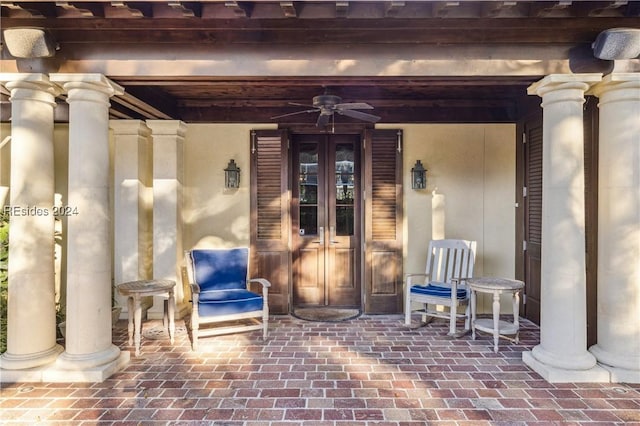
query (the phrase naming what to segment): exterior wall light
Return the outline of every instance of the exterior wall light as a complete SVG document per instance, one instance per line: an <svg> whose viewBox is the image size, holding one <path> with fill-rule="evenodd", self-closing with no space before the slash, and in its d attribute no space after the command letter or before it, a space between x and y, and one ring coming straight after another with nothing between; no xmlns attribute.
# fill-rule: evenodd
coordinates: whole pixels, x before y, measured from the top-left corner
<svg viewBox="0 0 640 426"><path fill-rule="evenodd" d="M423 166L420 160L417 160L414 166L411 170L411 179L412 189L426 189L426 170Z"/></svg>
<svg viewBox="0 0 640 426"><path fill-rule="evenodd" d="M237 165L233 159L231 159L228 164L227 168L224 169L225 175L225 188L230 188L232 189L239 188L240 180L240 173L241 169Z"/></svg>

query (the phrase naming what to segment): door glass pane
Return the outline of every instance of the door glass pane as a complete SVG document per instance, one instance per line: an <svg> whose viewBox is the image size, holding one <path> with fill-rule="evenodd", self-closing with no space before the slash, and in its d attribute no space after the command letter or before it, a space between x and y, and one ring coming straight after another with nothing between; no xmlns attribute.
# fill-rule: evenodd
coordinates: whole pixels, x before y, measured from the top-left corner
<svg viewBox="0 0 640 426"><path fill-rule="evenodd" d="M308 236L309 235L317 235L317 206L311 206L305 205L300 207L300 234Z"/></svg>
<svg viewBox="0 0 640 426"><path fill-rule="evenodd" d="M300 147L298 162L299 164L299 199L300 235L313 235L317 234L318 224L318 158L318 143L302 143Z"/></svg>
<svg viewBox="0 0 640 426"><path fill-rule="evenodd" d="M336 145L335 166L336 200L336 210L335 214L336 220L336 235L347 236L354 234L354 197L355 183L354 160L354 148L352 143Z"/></svg>

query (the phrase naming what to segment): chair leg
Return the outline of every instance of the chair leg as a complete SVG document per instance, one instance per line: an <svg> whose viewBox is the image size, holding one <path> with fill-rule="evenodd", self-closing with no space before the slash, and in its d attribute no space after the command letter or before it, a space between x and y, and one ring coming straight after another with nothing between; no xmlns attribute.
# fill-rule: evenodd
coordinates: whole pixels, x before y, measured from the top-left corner
<svg viewBox="0 0 640 426"><path fill-rule="evenodd" d="M408 288L404 291L406 291L405 295L404 308L405 317L404 322L407 327L411 324L411 308L410 293L410 289Z"/></svg>
<svg viewBox="0 0 640 426"><path fill-rule="evenodd" d="M450 309L450 329L448 334L451 336L455 336L456 334L457 318L457 303L452 303Z"/></svg>
<svg viewBox="0 0 640 426"><path fill-rule="evenodd" d="M192 312L191 320L192 342L192 350L197 352L198 348L198 339L199 319L197 307L195 303Z"/></svg>
<svg viewBox="0 0 640 426"><path fill-rule="evenodd" d="M267 310L263 311L263 317L262 322L263 320L263 340L265 340L267 339L268 329L268 323L269 315Z"/></svg>
<svg viewBox="0 0 640 426"><path fill-rule="evenodd" d="M450 318L450 331L448 335L456 338L464 336L470 332L470 305L468 302L465 308L465 325L463 330L457 332L457 305L453 305L450 310L451 313Z"/></svg>

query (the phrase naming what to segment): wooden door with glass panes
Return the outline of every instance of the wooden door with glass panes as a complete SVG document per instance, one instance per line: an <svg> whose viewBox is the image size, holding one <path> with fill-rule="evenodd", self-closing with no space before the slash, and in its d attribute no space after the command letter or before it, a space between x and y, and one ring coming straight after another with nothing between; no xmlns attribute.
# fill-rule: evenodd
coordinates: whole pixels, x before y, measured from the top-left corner
<svg viewBox="0 0 640 426"><path fill-rule="evenodd" d="M361 302L360 279L360 214L361 210L360 189L360 135L325 135L293 135L293 168L292 203L291 207L293 252L292 257L292 279L293 303L294 307L309 306L360 307Z"/></svg>

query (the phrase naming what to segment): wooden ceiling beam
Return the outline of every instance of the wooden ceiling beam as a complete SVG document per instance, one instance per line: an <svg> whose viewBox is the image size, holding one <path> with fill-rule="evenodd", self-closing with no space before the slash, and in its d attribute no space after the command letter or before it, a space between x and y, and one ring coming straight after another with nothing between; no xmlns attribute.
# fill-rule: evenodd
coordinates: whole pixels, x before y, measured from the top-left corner
<svg viewBox="0 0 640 426"><path fill-rule="evenodd" d="M13 19L28 19L35 18L37 19L56 16L55 8L50 7L50 4L29 4L28 7L22 3L12 2L2 2L1 5L3 13L3 16ZM49 9L45 12L43 9Z"/></svg>
<svg viewBox="0 0 640 426"><path fill-rule="evenodd" d="M251 16L250 9L250 5L245 2L233 1L224 1L224 6L232 10L235 16L241 18L247 18Z"/></svg>
<svg viewBox="0 0 640 426"><path fill-rule="evenodd" d="M184 29L172 28L124 28L106 27L97 32L79 27L78 21L96 21L96 19L75 19L74 28L66 28L59 22L70 21L59 18L54 26L38 23L35 19L29 20L29 25L44 26L51 29L62 48L64 43L82 44L93 43L113 44L124 43L136 44L149 43L155 44L230 45L266 44L273 45L286 45L295 40L303 40L306 45L385 45L398 44L423 45L468 45L471 40L484 45L501 44L525 45L529 44L548 45L592 43L600 32L608 28L625 26L626 19L629 27L639 27L631 18L618 18L608 23L609 18L601 18L601 20L586 27L568 25L562 33L544 29L564 24L560 22L543 22L540 27L513 29L506 27L485 28L472 26L466 29L454 27L441 29L428 27L419 29L408 27L387 30L383 28L360 30L354 28L344 30L327 28L322 31L292 28L286 31L228 29L211 27L203 29L197 28ZM7 22L5 28L17 26Z"/></svg>
<svg viewBox="0 0 640 426"><path fill-rule="evenodd" d="M373 111L386 108L423 108L446 107L452 108L469 107L507 107L512 106L513 102L510 98L495 99L479 98L473 98L471 94L468 99L448 99L442 98L426 99L398 98L390 99L366 98L358 97L352 101L365 101L374 107ZM184 99L178 102L178 108L256 108L273 110L274 115L296 112L305 108L298 105L294 106L289 104L291 102L312 107L310 99L263 99L246 98L242 99ZM521 94L526 94L526 88L522 88Z"/></svg>
<svg viewBox="0 0 640 426"><path fill-rule="evenodd" d="M347 18L349 13L349 1L345 0L338 0L335 4L335 10L336 18Z"/></svg>
<svg viewBox="0 0 640 426"><path fill-rule="evenodd" d="M66 1L56 1L56 5L58 12L57 16L60 18L93 18L97 16L99 17L102 16L103 11L103 7L95 7L95 6L91 9L87 7L79 7L76 5Z"/></svg>
<svg viewBox="0 0 640 426"><path fill-rule="evenodd" d="M374 113L382 117L380 123L400 123L461 122L513 122L516 118L516 106L514 104L508 107L435 107L384 109L375 109ZM314 124L317 119L317 113L299 114L275 120L271 118L278 115L278 110L274 110L254 108L233 108L211 107L209 108L181 108L179 112L179 119L188 122L234 122L238 123L249 122L277 123L281 125L292 125L301 123ZM365 122L337 114L336 119L336 126L343 124L364 124Z"/></svg>
<svg viewBox="0 0 640 426"><path fill-rule="evenodd" d="M533 3L530 7L530 12L531 16L538 17L568 17L572 16L570 7L572 6L573 2L572 0L558 0L560 1L547 2L543 2Z"/></svg>
<svg viewBox="0 0 640 426"><path fill-rule="evenodd" d="M298 16L298 12L294 1L280 1L280 6L285 17L290 18L294 18Z"/></svg>
<svg viewBox="0 0 640 426"><path fill-rule="evenodd" d="M168 1L167 6L176 12L183 17L187 18L191 18L199 16L199 5L195 4L190 4L186 2L178 1Z"/></svg>
<svg viewBox="0 0 640 426"><path fill-rule="evenodd" d="M406 5L405 1L391 1L386 4L385 9L385 17L397 17L400 12Z"/></svg>
<svg viewBox="0 0 640 426"><path fill-rule="evenodd" d="M205 88L227 87L233 85L240 85L244 87L307 87L315 85L321 88L324 86L331 87L345 86L354 87L406 87L415 88L423 86L428 87L469 86L475 87L510 86L517 86L528 85L533 82L532 77L452 77L441 76L435 77L390 77L386 78L366 77L280 77L248 78L209 77L175 78L163 78L131 76L117 78L116 82L124 86L171 86Z"/></svg>
<svg viewBox="0 0 640 426"><path fill-rule="evenodd" d="M133 7L129 4L123 1L111 1L109 6L105 6L105 17L110 18L125 18L123 19L137 18L152 17L151 9L151 5L149 5L143 9L141 3L136 3L136 7Z"/></svg>

